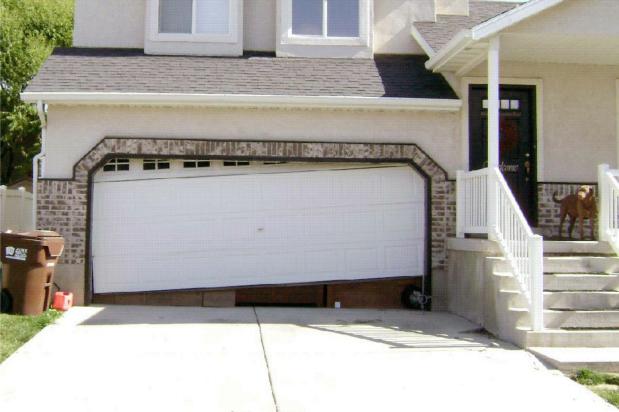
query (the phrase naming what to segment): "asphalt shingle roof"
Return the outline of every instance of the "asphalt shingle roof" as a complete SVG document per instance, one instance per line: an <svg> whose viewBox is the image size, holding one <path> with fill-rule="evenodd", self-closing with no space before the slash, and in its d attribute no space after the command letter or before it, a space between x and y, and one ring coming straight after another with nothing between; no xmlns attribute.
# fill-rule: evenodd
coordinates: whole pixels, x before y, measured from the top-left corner
<svg viewBox="0 0 619 412"><path fill-rule="evenodd" d="M497 2L471 1L469 4L469 16L436 15L436 22L415 22L414 26L426 41L431 48L436 52L452 39L459 32L464 29L469 29L490 19L496 16L504 13L518 6L518 3L510 2Z"/></svg>
<svg viewBox="0 0 619 412"><path fill-rule="evenodd" d="M373 59L326 59L304 58L277 58L271 55L250 54L236 58L214 57L145 55L142 50L128 49L99 49L70 48L55 50L28 86L25 92L111 92L134 93L172 93L319 96L351 96L417 98L458 98L441 75L433 73L424 68L426 56L377 56Z"/></svg>

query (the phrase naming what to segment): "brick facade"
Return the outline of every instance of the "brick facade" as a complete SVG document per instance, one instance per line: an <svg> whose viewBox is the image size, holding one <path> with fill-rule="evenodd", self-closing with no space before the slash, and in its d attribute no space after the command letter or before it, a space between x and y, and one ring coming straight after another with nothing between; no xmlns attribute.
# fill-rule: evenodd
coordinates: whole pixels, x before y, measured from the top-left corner
<svg viewBox="0 0 619 412"><path fill-rule="evenodd" d="M538 226L543 236L549 238L557 238L560 218L560 205L553 201L553 194L557 192L557 197L561 199L570 194L575 194L581 185L592 185L597 195L597 185L593 183L538 183ZM585 221L585 235L588 239L590 235L589 222ZM564 223L563 236L565 237L567 232L568 223ZM572 236L578 237L577 229L575 228ZM595 236L597 239L597 223L594 227Z"/></svg>
<svg viewBox="0 0 619 412"><path fill-rule="evenodd" d="M66 247L61 263L82 264L86 263L87 247L87 216L91 174L111 157L126 156L179 158L221 158L290 160L369 161L395 161L409 163L427 177L430 189L431 204L430 208L431 266L435 268L444 268L446 257L446 236L455 232L455 183L447 180L446 172L415 144L377 144L341 143L244 141L119 138L105 138L80 160L74 167L73 180L40 179L38 185L38 206L37 227L57 231L65 237Z"/></svg>

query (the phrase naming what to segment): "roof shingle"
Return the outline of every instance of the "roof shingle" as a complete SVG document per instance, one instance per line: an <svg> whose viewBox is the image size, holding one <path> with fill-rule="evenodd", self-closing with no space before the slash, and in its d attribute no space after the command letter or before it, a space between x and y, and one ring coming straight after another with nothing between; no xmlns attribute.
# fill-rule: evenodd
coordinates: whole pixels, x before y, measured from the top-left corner
<svg viewBox="0 0 619 412"><path fill-rule="evenodd" d="M518 6L518 3L510 2L501 2L471 1L469 4L469 16L436 15L436 22L415 22L414 26L432 49L436 52L446 44L457 34L464 29L469 29L490 19L496 16L504 13Z"/></svg>
<svg viewBox="0 0 619 412"><path fill-rule="evenodd" d="M55 50L28 86L25 92L97 92L207 94L266 95L307 96L347 96L451 99L457 97L444 78L425 69L426 56L377 56L373 60L359 59L278 58L264 54L250 54L237 58L215 57L146 55L142 50L128 49L96 49L70 48Z"/></svg>

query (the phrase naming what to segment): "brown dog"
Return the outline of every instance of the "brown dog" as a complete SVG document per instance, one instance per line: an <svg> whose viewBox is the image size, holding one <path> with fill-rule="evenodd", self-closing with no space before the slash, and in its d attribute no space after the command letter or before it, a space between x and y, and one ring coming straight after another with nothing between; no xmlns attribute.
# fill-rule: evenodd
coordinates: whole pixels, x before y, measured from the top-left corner
<svg viewBox="0 0 619 412"><path fill-rule="evenodd" d="M571 194L559 200L556 191L553 195L553 200L560 205L560 214L559 237L562 238L562 229L565 219L569 215L570 219L568 232L568 236L571 240L575 220L578 219L579 223L580 239L584 240L584 220L589 218L591 230L591 239L594 240L594 221L597 215L597 203L593 188L587 185L580 186L576 194Z"/></svg>

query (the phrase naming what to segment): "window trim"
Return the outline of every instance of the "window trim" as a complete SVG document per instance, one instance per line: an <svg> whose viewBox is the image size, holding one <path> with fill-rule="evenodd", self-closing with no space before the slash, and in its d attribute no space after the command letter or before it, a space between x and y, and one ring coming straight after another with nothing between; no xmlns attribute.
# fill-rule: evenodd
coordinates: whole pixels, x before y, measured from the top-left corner
<svg viewBox="0 0 619 412"><path fill-rule="evenodd" d="M295 0L279 0L281 3L281 44L294 45L321 45L344 46L359 46L370 47L371 10L371 0L359 0L359 37L331 37L327 36L327 4L328 0L323 0L323 34L319 36L317 35L301 35L292 33L292 2Z"/></svg>
<svg viewBox="0 0 619 412"><path fill-rule="evenodd" d="M215 43L237 43L239 38L238 32L239 30L239 20L238 16L240 7L239 0L228 0L229 4L229 10L228 33L224 34L213 34L195 33L196 17L196 0L192 0L192 33L159 33L159 0L149 0L149 14L150 38L152 41L165 42L192 42Z"/></svg>

